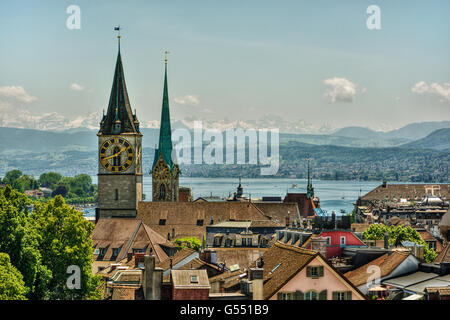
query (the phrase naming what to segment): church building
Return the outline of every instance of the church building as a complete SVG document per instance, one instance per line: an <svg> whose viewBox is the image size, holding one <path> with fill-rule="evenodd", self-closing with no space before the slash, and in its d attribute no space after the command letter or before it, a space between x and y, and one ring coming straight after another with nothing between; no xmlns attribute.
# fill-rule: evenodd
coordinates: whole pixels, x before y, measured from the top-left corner
<svg viewBox="0 0 450 320"><path fill-rule="evenodd" d="M167 81L167 58L165 58L165 71L163 95L160 129L159 140L159 145L155 152L154 159L151 172L152 176L152 202L179 202L179 178L180 172L178 164L176 162L176 153L173 147L171 135L171 130L169 106L168 88Z"/></svg>
<svg viewBox="0 0 450 320"><path fill-rule="evenodd" d="M142 201L143 188L142 175L142 135L139 129L139 123L136 113L132 113L126 86L120 50L120 34L118 40L118 52L113 82L106 114L104 112L100 125L100 129L98 133L98 205L96 211L96 221L100 218L121 217L136 217L138 202Z"/></svg>

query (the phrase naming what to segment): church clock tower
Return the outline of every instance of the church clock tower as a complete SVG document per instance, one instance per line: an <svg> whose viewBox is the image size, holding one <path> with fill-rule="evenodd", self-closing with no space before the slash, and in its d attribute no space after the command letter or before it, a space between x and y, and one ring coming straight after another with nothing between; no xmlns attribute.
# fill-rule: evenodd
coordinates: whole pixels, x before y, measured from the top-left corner
<svg viewBox="0 0 450 320"><path fill-rule="evenodd" d="M159 142L159 146L155 151L155 155L151 173L152 175L152 202L178 202L179 184L179 179L180 171L177 163L172 144L169 105L167 78L167 57L165 60L165 69L164 86L162 108L160 129Z"/></svg>
<svg viewBox="0 0 450 320"><path fill-rule="evenodd" d="M103 114L98 135L98 204L96 212L96 218L119 217L136 217L138 203L142 198L143 191L141 162L142 154L142 135L139 130L139 123L136 113L132 113L125 82L120 50L120 33L118 39L118 54L115 68L115 72L107 112Z"/></svg>

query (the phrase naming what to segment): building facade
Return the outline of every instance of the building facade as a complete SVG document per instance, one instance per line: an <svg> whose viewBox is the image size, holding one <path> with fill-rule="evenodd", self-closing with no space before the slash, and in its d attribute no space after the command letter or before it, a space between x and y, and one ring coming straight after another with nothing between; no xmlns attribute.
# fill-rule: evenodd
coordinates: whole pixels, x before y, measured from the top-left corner
<svg viewBox="0 0 450 320"><path fill-rule="evenodd" d="M135 111L133 115L129 100L125 81L120 49L120 35L119 40L119 47L112 88L106 115L104 112L100 125L100 129L98 133L98 204L96 212L96 219L108 217L136 217L138 201L142 201L143 188L142 181L142 135L139 129L139 123Z"/></svg>
<svg viewBox="0 0 450 320"><path fill-rule="evenodd" d="M174 153L171 135L170 117L168 91L167 78L167 59L165 59L165 69L164 86L162 108L159 141L159 145L155 152L154 160L151 172L152 176L152 202L179 202L179 179L180 171Z"/></svg>

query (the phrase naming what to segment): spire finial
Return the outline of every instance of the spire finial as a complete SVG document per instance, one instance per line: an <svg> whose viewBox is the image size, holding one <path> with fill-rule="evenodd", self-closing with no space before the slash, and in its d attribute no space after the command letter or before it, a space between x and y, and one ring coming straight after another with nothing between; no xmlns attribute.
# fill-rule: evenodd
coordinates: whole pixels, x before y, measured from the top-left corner
<svg viewBox="0 0 450 320"><path fill-rule="evenodd" d="M166 50L164 53L165 55L165 64L167 64L167 56L170 52Z"/></svg>
<svg viewBox="0 0 450 320"><path fill-rule="evenodd" d="M118 47L120 53L120 37L121 39L120 30L122 29L119 24L118 26L113 28L115 29L113 30L118 31L118 36L117 34L118 42Z"/></svg>

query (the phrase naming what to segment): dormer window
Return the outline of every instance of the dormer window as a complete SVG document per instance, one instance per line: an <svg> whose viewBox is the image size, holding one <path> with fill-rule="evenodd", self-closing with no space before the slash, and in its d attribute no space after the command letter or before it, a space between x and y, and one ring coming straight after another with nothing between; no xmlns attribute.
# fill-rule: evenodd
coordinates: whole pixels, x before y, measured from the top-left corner
<svg viewBox="0 0 450 320"><path fill-rule="evenodd" d="M120 250L120 248L114 248L113 247L112 252L111 260L115 260L119 254Z"/></svg>

